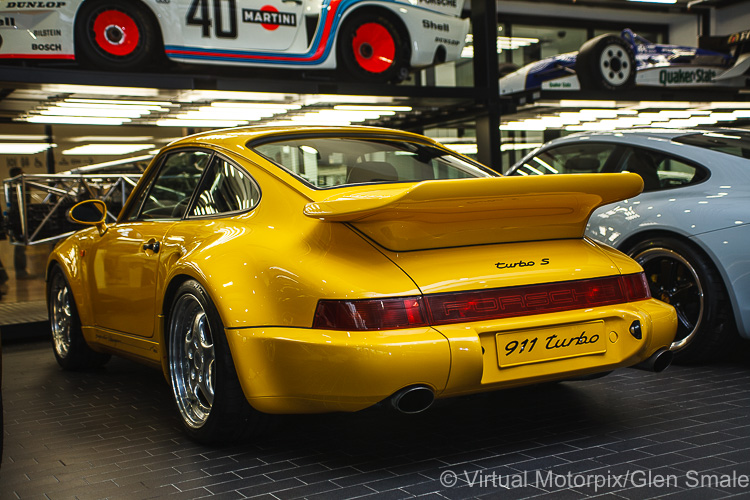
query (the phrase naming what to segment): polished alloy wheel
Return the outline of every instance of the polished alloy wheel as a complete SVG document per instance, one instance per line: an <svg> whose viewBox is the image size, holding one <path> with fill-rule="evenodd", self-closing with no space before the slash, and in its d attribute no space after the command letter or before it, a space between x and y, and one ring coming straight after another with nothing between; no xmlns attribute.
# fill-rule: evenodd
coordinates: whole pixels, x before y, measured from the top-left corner
<svg viewBox="0 0 750 500"><path fill-rule="evenodd" d="M186 293L177 300L171 313L169 345L169 360L173 394L182 417L188 427L199 428L204 425L210 414L214 400L216 379L215 372L215 354L213 340L207 315L199 300L192 294Z"/></svg>
<svg viewBox="0 0 750 500"><path fill-rule="evenodd" d="M617 87L624 85L628 80L633 69L630 64L628 54L624 48L616 44L612 44L605 47L600 56L600 70L603 78L610 86Z"/></svg>
<svg viewBox="0 0 750 500"><path fill-rule="evenodd" d="M632 256L644 269L650 286L652 297L672 305L676 309L678 320L678 327L675 339L671 346L671 350L678 350L688 344L696 334L701 326L705 305L704 291L699 276L691 263L677 252L666 248L648 248Z"/></svg>
<svg viewBox="0 0 750 500"><path fill-rule="evenodd" d="M69 354L71 343L72 317L71 298L70 290L63 276L59 273L55 273L51 287L50 302L50 315L53 344L56 352L61 358L65 358Z"/></svg>

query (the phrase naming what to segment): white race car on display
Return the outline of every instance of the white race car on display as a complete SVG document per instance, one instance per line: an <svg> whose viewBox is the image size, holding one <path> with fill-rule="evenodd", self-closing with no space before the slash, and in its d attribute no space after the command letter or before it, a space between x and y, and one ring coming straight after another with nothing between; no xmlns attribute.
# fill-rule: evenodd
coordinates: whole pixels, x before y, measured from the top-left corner
<svg viewBox="0 0 750 500"><path fill-rule="evenodd" d="M584 43L578 51L553 56L527 65L515 71L502 74L499 82L501 95L512 94L530 90L619 90L635 87L690 88L725 87L743 88L748 85L748 73L750 69L750 30L719 37L701 37L700 47L694 47L653 43L625 28L621 33L600 35Z"/></svg>
<svg viewBox="0 0 750 500"><path fill-rule="evenodd" d="M355 78L383 81L403 80L411 69L459 59L469 27L469 20L460 18L464 0L151 0L117 1L113 0L1 1L0 5L0 59L42 59L75 60L91 68L118 71L131 71L156 66L164 56L179 62L267 67L332 69L343 66Z"/></svg>

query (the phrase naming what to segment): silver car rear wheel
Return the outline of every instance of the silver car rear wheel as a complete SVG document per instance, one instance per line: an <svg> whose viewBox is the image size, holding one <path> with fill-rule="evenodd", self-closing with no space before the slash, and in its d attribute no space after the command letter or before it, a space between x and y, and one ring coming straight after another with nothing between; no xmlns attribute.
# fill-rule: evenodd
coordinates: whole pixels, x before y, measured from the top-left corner
<svg viewBox="0 0 750 500"><path fill-rule="evenodd" d="M183 420L188 427L201 428L208 419L214 402L216 381L215 367L216 361L213 336L206 312L196 296L186 293L179 297L175 304L171 315L170 332L169 359L173 394Z"/></svg>
<svg viewBox="0 0 750 500"><path fill-rule="evenodd" d="M174 293L168 314L166 347L173 396L187 434L196 441L211 444L238 440L260 431L263 425L263 415L253 409L248 402L238 378L222 320L215 305L202 285L194 280L187 280L178 286Z"/></svg>
<svg viewBox="0 0 750 500"><path fill-rule="evenodd" d="M626 252L643 267L649 284L652 296L673 306L677 312L678 323L676 336L670 348L675 353L675 361L681 363L697 363L718 359L727 354L738 337L731 307L726 288L715 266L709 257L690 243L674 237L658 236L637 244Z"/></svg>

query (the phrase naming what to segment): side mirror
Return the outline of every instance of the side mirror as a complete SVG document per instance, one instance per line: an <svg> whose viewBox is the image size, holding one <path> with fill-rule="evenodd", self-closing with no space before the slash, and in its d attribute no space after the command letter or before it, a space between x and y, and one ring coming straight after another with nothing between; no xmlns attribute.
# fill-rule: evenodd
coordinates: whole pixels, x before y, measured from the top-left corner
<svg viewBox="0 0 750 500"><path fill-rule="evenodd" d="M95 225L101 234L104 230L107 211L106 205L103 201L95 199L90 199L79 202L68 211L67 215L70 221L81 224L88 225Z"/></svg>

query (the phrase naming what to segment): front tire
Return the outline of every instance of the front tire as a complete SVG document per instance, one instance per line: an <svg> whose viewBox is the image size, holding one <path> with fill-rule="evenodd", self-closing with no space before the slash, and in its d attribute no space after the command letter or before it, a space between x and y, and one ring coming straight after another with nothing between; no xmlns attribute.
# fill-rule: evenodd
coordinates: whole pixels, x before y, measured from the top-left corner
<svg viewBox="0 0 750 500"><path fill-rule="evenodd" d="M732 311L722 280L710 259L688 244L674 238L662 237L635 245L627 253L643 267L649 283L652 296L673 306L677 310L678 326L676 337L670 348L675 353L675 361L684 364L713 361L727 354L737 336Z"/></svg>
<svg viewBox="0 0 750 500"><path fill-rule="evenodd" d="M581 47L576 58L575 68L582 90L593 89L618 90L631 88L635 85L636 71L635 55L631 46L619 36L614 34L604 34L587 41Z"/></svg>
<svg viewBox="0 0 750 500"><path fill-rule="evenodd" d="M110 355L96 352L89 347L83 336L80 321L71 289L61 269L56 266L51 270L47 293L49 317L51 327L54 353L58 364L66 370L74 370L98 367L103 365L110 359Z"/></svg>
<svg viewBox="0 0 750 500"><path fill-rule="evenodd" d="M168 340L169 370L173 396L185 430L190 437L199 442L207 444L239 439L256 430L262 415L251 408L243 394L224 333L224 326L213 303L201 285L192 279L182 284L176 292L169 315Z"/></svg>
<svg viewBox="0 0 750 500"><path fill-rule="evenodd" d="M358 11L351 15L346 21L340 32L338 42L338 58L347 72L359 80L382 82L398 82L408 78L409 70L410 52L408 36L398 24L388 16L370 11Z"/></svg>
<svg viewBox="0 0 750 500"><path fill-rule="evenodd" d="M127 71L140 70L150 66L164 55L163 45L157 23L146 10L134 2L120 2L108 0L85 1L76 18L75 34L76 58L89 68L113 71Z"/></svg>

